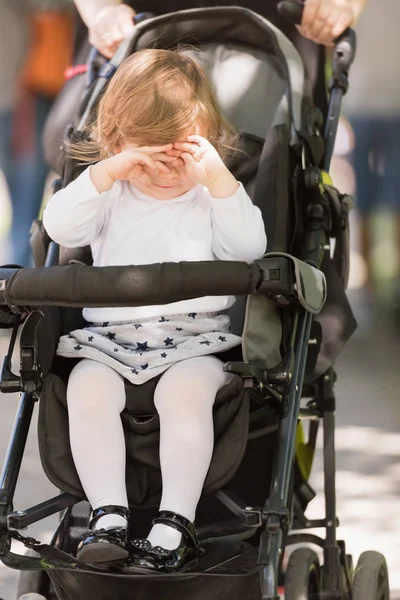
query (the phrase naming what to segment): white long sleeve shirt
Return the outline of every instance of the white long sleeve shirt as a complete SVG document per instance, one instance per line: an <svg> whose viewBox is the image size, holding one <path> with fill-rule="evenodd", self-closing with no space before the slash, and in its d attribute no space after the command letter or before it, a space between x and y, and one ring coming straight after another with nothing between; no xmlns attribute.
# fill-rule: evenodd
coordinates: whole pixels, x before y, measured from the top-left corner
<svg viewBox="0 0 400 600"><path fill-rule="evenodd" d="M52 197L44 210L43 221L49 236L58 244L65 247L91 246L94 266L140 265L167 262L194 261L234 260L250 262L263 256L266 248L266 234L260 210L253 205L242 184L233 196L226 198L213 198L205 187L198 186L173 200L159 200L143 194L128 182L117 181L109 191L99 194L91 181L88 168L73 182ZM156 316L195 312L219 312L231 306L235 300L233 296L208 296L161 305L137 307L85 308L83 314L86 320L93 323L120 321L133 321Z"/></svg>

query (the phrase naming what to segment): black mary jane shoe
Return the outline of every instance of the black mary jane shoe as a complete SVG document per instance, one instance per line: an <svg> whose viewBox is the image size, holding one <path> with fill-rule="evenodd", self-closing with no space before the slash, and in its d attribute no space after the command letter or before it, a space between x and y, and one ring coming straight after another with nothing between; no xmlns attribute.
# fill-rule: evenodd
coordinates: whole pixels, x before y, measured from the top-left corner
<svg viewBox="0 0 400 600"><path fill-rule="evenodd" d="M131 540L131 551L132 555L129 561L129 567L135 571L140 572L154 572L165 573L184 572L196 566L198 561L199 545L198 539L194 524L184 517L176 513L164 510L159 512L157 516L152 522L152 524L163 524L174 528L182 534L182 539L180 545L175 550L168 550L158 546L153 547L149 541L144 539Z"/></svg>
<svg viewBox="0 0 400 600"><path fill-rule="evenodd" d="M78 545L77 557L79 561L94 564L109 565L124 563L127 559L129 555L128 549L128 535L129 509L121 506L113 505L109 505L93 510L92 517L89 525L90 529L86 538ZM126 526L103 529L93 529L96 523L101 517L111 514L118 515L123 517L128 521Z"/></svg>

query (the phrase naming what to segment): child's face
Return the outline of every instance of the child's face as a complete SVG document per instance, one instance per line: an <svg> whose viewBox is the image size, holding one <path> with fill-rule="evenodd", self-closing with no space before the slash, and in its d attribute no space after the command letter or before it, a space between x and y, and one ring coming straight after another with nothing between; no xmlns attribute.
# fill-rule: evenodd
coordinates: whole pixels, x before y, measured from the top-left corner
<svg viewBox="0 0 400 600"><path fill-rule="evenodd" d="M177 169L172 167L170 163L166 163L170 172L166 173L158 168L154 170L144 165L143 169L148 177L142 179L137 179L131 183L141 192L151 197L161 200L168 200L176 198L182 195L193 188L196 184L187 178L184 169ZM120 151L128 150L133 147L138 147L138 145L133 143L127 143L121 145Z"/></svg>

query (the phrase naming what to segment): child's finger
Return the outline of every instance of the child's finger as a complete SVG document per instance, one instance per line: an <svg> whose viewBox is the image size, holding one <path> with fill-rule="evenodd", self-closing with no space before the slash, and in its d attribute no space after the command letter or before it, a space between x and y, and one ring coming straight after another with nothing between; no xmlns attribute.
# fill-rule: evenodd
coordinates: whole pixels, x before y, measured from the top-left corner
<svg viewBox="0 0 400 600"><path fill-rule="evenodd" d="M184 162L186 166L191 166L195 164L196 162L191 154L187 152L182 152L182 153L181 157Z"/></svg>
<svg viewBox="0 0 400 600"><path fill-rule="evenodd" d="M179 157L181 153L180 151L175 149L170 149L172 150L169 150L165 153L169 156L176 157Z"/></svg>
<svg viewBox="0 0 400 600"><path fill-rule="evenodd" d="M185 152L189 152L193 154L199 150L199 146L197 144L193 144L188 142L175 142L174 144L174 148Z"/></svg>
<svg viewBox="0 0 400 600"><path fill-rule="evenodd" d="M187 138L188 141L196 144L201 147L206 146L210 145L209 144L208 140L197 134L192 134L194 135L189 135Z"/></svg>
<svg viewBox="0 0 400 600"><path fill-rule="evenodd" d="M152 169L155 169L156 167L154 162L152 158L143 152L137 154L138 157L137 162L148 166Z"/></svg>
<svg viewBox="0 0 400 600"><path fill-rule="evenodd" d="M160 161L168 163L172 162L177 159L176 158L175 156L169 156L168 154L164 153L159 153L151 155L151 158L155 161Z"/></svg>
<svg viewBox="0 0 400 600"><path fill-rule="evenodd" d="M165 152L172 149L174 144L170 143L158 146L147 146L140 148L140 150L149 154L153 154L163 152Z"/></svg>
<svg viewBox="0 0 400 600"><path fill-rule="evenodd" d="M185 164L182 158L180 157L173 160L172 165L174 168L182 168L184 165Z"/></svg>
<svg viewBox="0 0 400 600"><path fill-rule="evenodd" d="M169 174L170 173L170 169L164 162L160 161L155 161L155 164L156 166L161 172L165 174Z"/></svg>

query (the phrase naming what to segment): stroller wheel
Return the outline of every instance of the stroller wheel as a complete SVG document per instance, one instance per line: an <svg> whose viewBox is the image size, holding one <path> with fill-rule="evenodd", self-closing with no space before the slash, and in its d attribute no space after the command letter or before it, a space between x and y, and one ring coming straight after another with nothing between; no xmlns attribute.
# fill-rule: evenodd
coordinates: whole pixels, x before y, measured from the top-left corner
<svg viewBox="0 0 400 600"><path fill-rule="evenodd" d="M317 600L319 596L321 576L319 560L317 554L309 548L299 548L290 555L285 574L285 600Z"/></svg>
<svg viewBox="0 0 400 600"><path fill-rule="evenodd" d="M348 576L346 576L346 571L344 565L341 566L341 585L340 590L342 594L344 600L352 600L352 583L354 575L353 559L351 555L347 554L345 558L347 569Z"/></svg>
<svg viewBox="0 0 400 600"><path fill-rule="evenodd" d="M390 594L389 590L388 571L385 557L380 553L373 551L367 551L362 553L357 564L353 580L352 597L353 600L389 600Z"/></svg>
<svg viewBox="0 0 400 600"><path fill-rule="evenodd" d="M45 600L54 600L55 596L49 593L50 581L45 571L41 570L32 570L27 571L21 571L18 578L15 598L18 600L25 600L25 596L29 600L31 594L33 600L38 600L36 599L45 597ZM37 553L32 550L28 550L25 555L37 558Z"/></svg>

